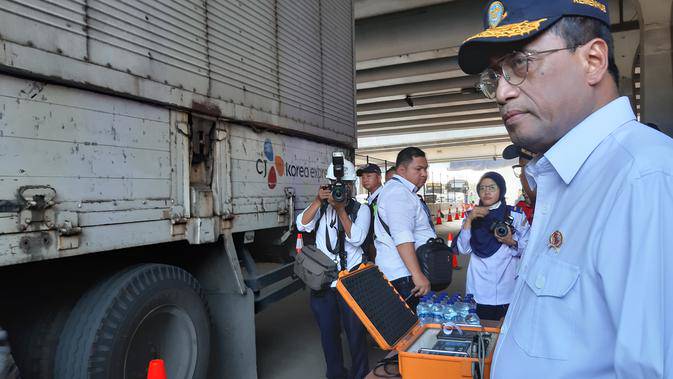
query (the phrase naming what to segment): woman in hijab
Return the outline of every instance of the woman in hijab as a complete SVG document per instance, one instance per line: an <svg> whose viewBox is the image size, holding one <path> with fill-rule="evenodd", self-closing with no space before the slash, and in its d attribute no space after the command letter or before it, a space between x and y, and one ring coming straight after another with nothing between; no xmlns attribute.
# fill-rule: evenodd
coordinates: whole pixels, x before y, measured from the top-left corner
<svg viewBox="0 0 673 379"><path fill-rule="evenodd" d="M505 203L506 186L504 178L496 172L488 172L482 176L477 186L479 205L472 210L464 221L458 239L458 249L461 254L472 254L467 273L467 293L472 293L477 304L477 314L481 319L498 320L505 315L513 294L519 259L526 246L529 225L524 214L516 211ZM499 228L507 233L503 236L498 236L494 228L499 222L508 222L511 226Z"/></svg>

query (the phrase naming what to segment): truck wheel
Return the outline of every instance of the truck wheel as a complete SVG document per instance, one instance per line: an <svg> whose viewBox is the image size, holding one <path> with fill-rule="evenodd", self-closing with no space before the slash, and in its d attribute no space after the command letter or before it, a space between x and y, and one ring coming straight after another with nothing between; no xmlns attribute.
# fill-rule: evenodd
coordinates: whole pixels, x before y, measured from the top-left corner
<svg viewBox="0 0 673 379"><path fill-rule="evenodd" d="M206 377L210 351L210 321L206 302L199 284L193 276L178 267L159 264L143 264L118 273L100 283L84 294L73 309L61 335L56 354L55 379L145 379L150 360L158 358L165 360L168 376L172 379L200 379Z"/></svg>

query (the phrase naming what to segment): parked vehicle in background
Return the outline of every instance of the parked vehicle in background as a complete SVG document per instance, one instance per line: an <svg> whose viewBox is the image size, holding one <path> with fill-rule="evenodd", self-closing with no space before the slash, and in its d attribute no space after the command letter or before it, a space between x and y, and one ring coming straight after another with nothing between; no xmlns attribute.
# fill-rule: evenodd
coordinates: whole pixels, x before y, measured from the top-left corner
<svg viewBox="0 0 673 379"><path fill-rule="evenodd" d="M353 155L355 132L352 1L273 2L213 0L37 1L7 1L0 10L0 305L0 324L7 329L22 377L69 379L142 377L151 358L164 358L172 379L197 378L256 378L254 314L303 286L291 275L292 225L296 209L303 209L313 198L334 149Z"/></svg>

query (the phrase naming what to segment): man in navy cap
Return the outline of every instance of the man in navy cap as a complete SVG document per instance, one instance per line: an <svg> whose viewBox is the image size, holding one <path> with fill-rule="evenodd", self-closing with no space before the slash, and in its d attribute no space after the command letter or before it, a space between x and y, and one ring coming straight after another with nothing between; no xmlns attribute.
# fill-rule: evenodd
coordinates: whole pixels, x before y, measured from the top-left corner
<svg viewBox="0 0 673 379"><path fill-rule="evenodd" d="M374 219L376 214L378 197L382 188L381 176L382 172L379 166L373 163L368 163L356 171L356 175L360 178L362 185L370 194L367 200L371 212L370 229L364 242L362 245L363 250L368 254L368 258L372 261L375 261L376 255L376 249L374 243L375 234L374 229Z"/></svg>
<svg viewBox="0 0 673 379"><path fill-rule="evenodd" d="M673 234L670 229L673 212L673 140L638 122L626 97L620 97L606 0L501 0L488 2L484 19L484 31L467 39L459 50L459 63L464 72L480 75L479 88L488 97L497 100L505 126L516 145L540 154L526 166L526 176L537 191L535 218L512 300L497 344L492 370L492 378L673 378L673 286Z"/></svg>

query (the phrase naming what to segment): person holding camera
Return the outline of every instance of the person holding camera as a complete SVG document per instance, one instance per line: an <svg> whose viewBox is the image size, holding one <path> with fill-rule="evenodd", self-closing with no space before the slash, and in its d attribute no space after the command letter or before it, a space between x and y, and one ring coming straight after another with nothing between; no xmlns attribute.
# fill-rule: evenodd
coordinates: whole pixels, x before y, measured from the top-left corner
<svg viewBox="0 0 673 379"><path fill-rule="evenodd" d="M529 225L524 214L516 211L505 203L506 186L504 178L496 172L487 172L478 182L479 205L472 210L464 221L457 242L458 251L462 254L472 254L467 273L466 293L473 293L477 304L477 314L481 319L498 320L505 316L514 291L518 260L525 248L529 229Z"/></svg>
<svg viewBox="0 0 673 379"><path fill-rule="evenodd" d="M329 186L321 186L313 202L301 213L297 216L297 227L300 232L309 232L316 231L316 247L330 259L335 262L339 271L344 269L353 270L363 263L363 251L361 247L368 234L371 216L369 207L360 205L353 197L356 174L354 165L341 155L339 159L334 158L327 171L326 178L332 182ZM336 378L364 378L368 372L368 348L366 340L366 332L361 322L335 290L336 280L328 287L318 291L311 290L310 299L310 306L320 330L321 342L327 366L326 378ZM344 367L341 340L341 327L342 323L348 340L352 366L349 373Z"/></svg>

